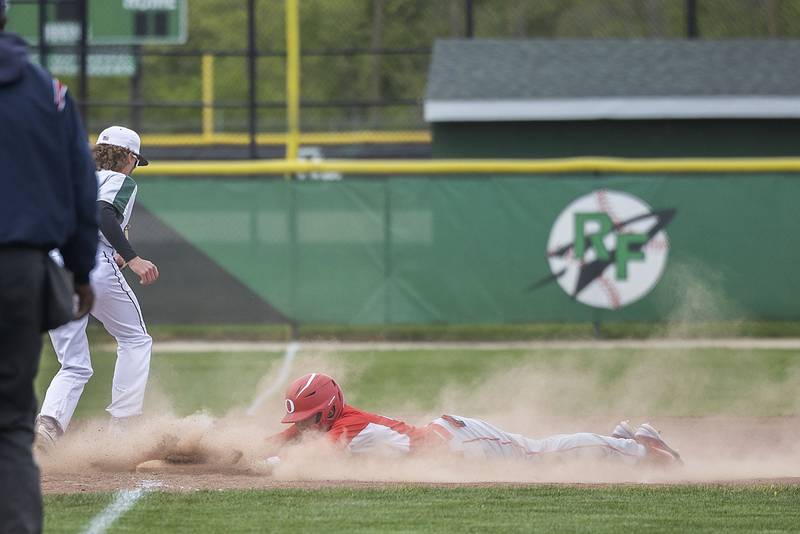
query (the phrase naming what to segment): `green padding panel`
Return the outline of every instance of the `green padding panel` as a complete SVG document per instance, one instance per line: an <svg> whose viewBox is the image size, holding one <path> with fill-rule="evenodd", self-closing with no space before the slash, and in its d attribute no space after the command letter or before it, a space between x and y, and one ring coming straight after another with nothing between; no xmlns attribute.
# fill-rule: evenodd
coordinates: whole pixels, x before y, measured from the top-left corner
<svg viewBox="0 0 800 534"><path fill-rule="evenodd" d="M800 252L798 202L800 198L800 179L791 175L700 175L624 176L403 177L322 182L237 179L141 179L140 198L144 205L272 305L300 323L372 324L388 323L489 323L547 321L702 319L800 319L798 271ZM572 298L555 281L532 291L531 286L551 274L547 243L556 220L568 205L583 196L597 200L602 209L579 210L564 217L571 225L577 213L591 222L582 223L589 250L583 261L585 266L606 248L613 263L582 292L608 296L607 307L593 307ZM652 237L638 249L630 244L615 248L625 238L634 242L660 219L632 224L619 195L633 198L655 212L675 210L663 233ZM652 253L664 258L662 276L653 279L654 287L632 303L625 304L624 280L640 280L646 260ZM603 216L615 227L610 233L601 233ZM620 251L627 246L629 262Z"/></svg>

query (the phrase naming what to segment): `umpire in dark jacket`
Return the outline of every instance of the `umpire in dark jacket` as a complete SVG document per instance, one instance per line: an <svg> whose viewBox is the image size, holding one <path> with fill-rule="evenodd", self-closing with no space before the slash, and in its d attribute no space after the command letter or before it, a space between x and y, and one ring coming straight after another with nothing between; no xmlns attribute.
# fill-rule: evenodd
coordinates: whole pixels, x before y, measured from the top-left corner
<svg viewBox="0 0 800 534"><path fill-rule="evenodd" d="M42 511L39 473L32 454L33 426L36 409L33 381L38 369L43 331L71 314L68 284L58 284L47 251L58 247L74 279L75 292L78 296L78 314L86 314L94 299L89 284L89 274L94 265L98 227L96 209L97 182L85 132L74 106L64 87L45 71L29 61L25 42L15 34L4 32L6 0L0 0L0 532L40 532L42 527ZM61 288L61 304L67 303L66 312L54 319L52 301Z"/></svg>

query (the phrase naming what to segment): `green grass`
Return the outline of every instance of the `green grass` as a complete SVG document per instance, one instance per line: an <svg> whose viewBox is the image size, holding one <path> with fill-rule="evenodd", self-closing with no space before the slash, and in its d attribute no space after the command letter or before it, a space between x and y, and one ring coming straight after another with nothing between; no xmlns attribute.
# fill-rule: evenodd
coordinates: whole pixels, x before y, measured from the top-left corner
<svg viewBox="0 0 800 534"><path fill-rule="evenodd" d="M597 332L591 323L553 323L482 325L388 325L362 326L340 325L300 325L294 332L289 325L149 325L148 329L155 338L163 341L177 339L289 341L294 335L301 340L424 341L494 341L556 339L594 339L598 333L604 339L645 338L667 335L672 332L679 332L681 337L699 338L704 337L800 337L800 321L737 321L733 322L652 323L616 323L602 324ZM98 325L91 325L90 337L98 338L106 336Z"/></svg>
<svg viewBox="0 0 800 534"><path fill-rule="evenodd" d="M555 350L551 349L475 350L442 349L345 352L332 353L321 359L337 371L349 402L365 409L379 411L392 415L441 408L456 412L474 406L473 398L491 398L491 389L513 388L518 403L528 403L540 413L553 415L688 416L698 415L767 416L792 415L800 412L800 350L725 350L719 349L663 350ZM259 381L282 357L282 353L237 353L201 352L193 353L154 353L147 402L163 408L165 399L179 416L202 410L218 416L235 407L247 406L257 394ZM86 388L75 418L101 415L109 400L115 353L93 350L95 375ZM45 350L35 388L40 398L59 365L50 349ZM319 355L307 360L302 348L290 374L297 376L318 369ZM282 404L276 399L275 411L280 411Z"/></svg>
<svg viewBox="0 0 800 534"><path fill-rule="evenodd" d="M378 326L345 326L301 325L298 330L299 339L335 339L413 341L491 341L558 339L641 339L666 336L676 332L684 338L733 337L800 337L800 322L736 321L738 322L614 323L594 325L590 323L549 323L482 325L400 325Z"/></svg>
<svg viewBox="0 0 800 534"><path fill-rule="evenodd" d="M83 531L92 518L107 506L113 499L113 495L109 493L79 493L75 494L51 495L44 496L45 532L53 532L74 533Z"/></svg>
<svg viewBox="0 0 800 534"><path fill-rule="evenodd" d="M636 532L796 532L800 521L800 486L768 486L746 487L701 486L647 487L636 486L602 487L547 486L483 488L479 487L443 488L410 486L379 489L346 489L242 491L179 493L154 493L147 496L117 522L108 532L421 532L582 532L605 533ZM92 515L101 511L109 499L106 495L75 494L45 497L45 532L75 532Z"/></svg>

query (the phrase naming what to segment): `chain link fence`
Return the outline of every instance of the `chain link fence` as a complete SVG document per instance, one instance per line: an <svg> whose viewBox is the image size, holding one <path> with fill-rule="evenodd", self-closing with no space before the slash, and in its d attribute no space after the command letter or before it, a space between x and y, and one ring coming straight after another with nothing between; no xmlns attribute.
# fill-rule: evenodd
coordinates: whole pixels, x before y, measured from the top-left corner
<svg viewBox="0 0 800 534"><path fill-rule="evenodd" d="M125 123L143 132L147 143L165 148L162 156L282 157L286 129L286 2L277 0L10 0L10 30L20 32L32 42L34 53L81 98L88 130L95 133L110 123ZM791 0L426 0L300 0L299 5L300 37L300 144L338 148L338 155L387 155L375 146L382 142L406 149L419 156L429 139L421 112L431 47L438 38L542 38L667 39L691 37L712 39L800 37L800 2ZM85 42L85 69L81 69L81 27L89 30ZM196 147L194 152L179 151L179 147ZM372 146L358 152L353 146ZM88 24L80 25L85 12Z"/></svg>

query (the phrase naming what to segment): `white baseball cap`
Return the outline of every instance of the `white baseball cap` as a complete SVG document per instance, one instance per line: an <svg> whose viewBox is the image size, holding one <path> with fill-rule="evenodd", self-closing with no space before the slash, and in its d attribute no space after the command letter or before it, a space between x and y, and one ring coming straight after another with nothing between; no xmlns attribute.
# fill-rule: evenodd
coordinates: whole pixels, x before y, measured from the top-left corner
<svg viewBox="0 0 800 534"><path fill-rule="evenodd" d="M150 163L140 153L140 144L141 146L140 136L133 130L120 126L111 126L102 131L99 135L96 144L108 144L122 147L132 152L138 159L137 166L146 166Z"/></svg>

